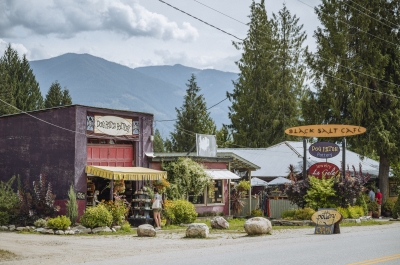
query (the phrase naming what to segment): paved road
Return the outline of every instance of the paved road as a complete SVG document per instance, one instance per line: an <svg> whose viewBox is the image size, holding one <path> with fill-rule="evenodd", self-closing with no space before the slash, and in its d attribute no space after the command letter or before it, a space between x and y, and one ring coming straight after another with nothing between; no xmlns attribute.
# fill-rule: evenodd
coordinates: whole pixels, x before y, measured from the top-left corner
<svg viewBox="0 0 400 265"><path fill-rule="evenodd" d="M163 246L154 241L154 254L139 254L96 262L82 263L86 265L125 264L189 265L222 264L236 265L253 264L292 264L308 264L323 265L346 264L400 264L400 223L380 227L376 226L372 228L362 227L352 228L348 227L342 228L342 233L338 235L314 235L312 229L299 229L296 236L282 239L278 236L267 236L244 242L240 244L232 244L215 246L212 239L202 239L209 240L212 247L206 247L196 248L192 241L201 239L187 239L194 248L171 251L163 251Z"/></svg>

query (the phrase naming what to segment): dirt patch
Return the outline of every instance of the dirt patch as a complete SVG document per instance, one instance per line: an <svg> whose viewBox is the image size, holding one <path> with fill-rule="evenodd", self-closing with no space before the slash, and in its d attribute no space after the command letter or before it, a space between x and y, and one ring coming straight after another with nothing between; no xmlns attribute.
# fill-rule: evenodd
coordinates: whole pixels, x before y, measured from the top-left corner
<svg viewBox="0 0 400 265"><path fill-rule="evenodd" d="M18 256L14 253L10 251L0 249L0 261L14 260L17 259Z"/></svg>

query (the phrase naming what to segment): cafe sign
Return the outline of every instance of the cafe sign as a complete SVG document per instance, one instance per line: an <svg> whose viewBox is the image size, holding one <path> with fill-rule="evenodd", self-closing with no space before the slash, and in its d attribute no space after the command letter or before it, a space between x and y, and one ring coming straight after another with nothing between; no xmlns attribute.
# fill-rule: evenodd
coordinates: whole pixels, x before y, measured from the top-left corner
<svg viewBox="0 0 400 265"><path fill-rule="evenodd" d="M289 135L307 137L343 137L356 135L361 134L366 132L366 128L359 126L348 125L328 124L323 124L321 125L311 125L294 127L286 129L285 133Z"/></svg>
<svg viewBox="0 0 400 265"><path fill-rule="evenodd" d="M127 119L119 117L113 116L95 116L94 119L94 132L97 133L110 135L115 136L128 135L132 135L132 119Z"/></svg>
<svg viewBox="0 0 400 265"><path fill-rule="evenodd" d="M340 213L334 209L330 208L325 208L327 209L321 209L313 214L311 218L312 220L316 225L315 230L315 234L333 234L334 228L334 224L340 221L341 217L342 217Z"/></svg>
<svg viewBox="0 0 400 265"><path fill-rule="evenodd" d="M332 158L336 156L340 153L340 149L339 146L333 143L327 142L319 142L312 144L309 148L309 153L313 156L319 158L323 158L327 159L328 158Z"/></svg>
<svg viewBox="0 0 400 265"><path fill-rule="evenodd" d="M313 165L309 168L308 175L314 176L315 177L321 179L322 177L329 178L336 176L339 174L339 168L335 165L331 163L325 162L321 162Z"/></svg>

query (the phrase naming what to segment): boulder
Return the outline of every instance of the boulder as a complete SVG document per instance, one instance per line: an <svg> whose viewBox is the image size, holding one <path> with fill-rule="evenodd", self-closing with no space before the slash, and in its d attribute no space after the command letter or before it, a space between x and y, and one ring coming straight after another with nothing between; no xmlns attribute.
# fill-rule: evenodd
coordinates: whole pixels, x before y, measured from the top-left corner
<svg viewBox="0 0 400 265"><path fill-rule="evenodd" d="M52 229L45 229L43 230L39 233L46 234L54 234L54 230Z"/></svg>
<svg viewBox="0 0 400 265"><path fill-rule="evenodd" d="M109 227L105 226L106 227L97 227L93 229L92 228L92 233L107 232L112 232L112 231Z"/></svg>
<svg viewBox="0 0 400 265"><path fill-rule="evenodd" d="M207 225L203 223L193 223L189 224L186 230L186 237L193 238L207 238L209 233L209 229Z"/></svg>
<svg viewBox="0 0 400 265"><path fill-rule="evenodd" d="M29 231L30 229L30 227L18 227L14 230L19 231Z"/></svg>
<svg viewBox="0 0 400 265"><path fill-rule="evenodd" d="M63 235L66 233L62 230L57 230L56 229L55 234L59 235Z"/></svg>
<svg viewBox="0 0 400 265"><path fill-rule="evenodd" d="M77 226L72 228L71 230L74 231L75 234L85 234L92 233L92 229L84 227L85 226L79 225Z"/></svg>
<svg viewBox="0 0 400 265"><path fill-rule="evenodd" d="M6 226L0 226L0 230L3 231L7 231L10 229Z"/></svg>
<svg viewBox="0 0 400 265"><path fill-rule="evenodd" d="M156 236L156 232L153 226L149 224L142 224L144 225L140 225L137 229L137 235L140 237L154 237Z"/></svg>
<svg viewBox="0 0 400 265"><path fill-rule="evenodd" d="M260 235L269 233L272 229L272 227L271 223L268 219L261 217L254 217L249 219L245 222L244 227L245 230L248 235Z"/></svg>
<svg viewBox="0 0 400 265"><path fill-rule="evenodd" d="M111 232L116 232L117 231L114 227L110 229L113 231Z"/></svg>
<svg viewBox="0 0 400 265"><path fill-rule="evenodd" d="M9 228L10 231L14 231L16 229L15 225L10 225Z"/></svg>
<svg viewBox="0 0 400 265"><path fill-rule="evenodd" d="M64 235L73 235L76 233L72 230L67 230L63 232L66 234Z"/></svg>
<svg viewBox="0 0 400 265"><path fill-rule="evenodd" d="M210 222L211 222L211 227L214 229L228 229L229 227L229 223L223 217L219 216L212 218Z"/></svg>
<svg viewBox="0 0 400 265"><path fill-rule="evenodd" d="M112 228L116 230L117 231L121 229L121 226L113 226Z"/></svg>
<svg viewBox="0 0 400 265"><path fill-rule="evenodd" d="M45 230L47 229L41 227L39 228L37 228L32 231L36 232L40 232L40 233Z"/></svg>

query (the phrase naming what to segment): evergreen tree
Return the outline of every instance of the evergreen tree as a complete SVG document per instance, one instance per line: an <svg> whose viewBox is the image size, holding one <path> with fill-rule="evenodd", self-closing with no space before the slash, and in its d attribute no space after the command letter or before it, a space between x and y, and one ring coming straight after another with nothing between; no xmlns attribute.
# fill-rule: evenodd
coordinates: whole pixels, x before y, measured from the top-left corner
<svg viewBox="0 0 400 265"><path fill-rule="evenodd" d="M400 21L396 11L400 9L400 1L378 0L365 1L359 0L345 0L333 1L323 0L321 5L315 10L322 24L315 32L317 47L316 53L308 55L308 60L314 79L315 93L310 91L308 100L303 101L303 112L307 121L314 124L344 124L359 125L367 128L367 133L347 138L348 144L356 151L364 155L376 153L380 156L379 179L379 185L385 201L388 195L388 177L390 161L400 156L399 136L400 130L400 102L398 98L400 94L400 77L399 66L400 52L398 44L400 40L398 33Z"/></svg>
<svg viewBox="0 0 400 265"><path fill-rule="evenodd" d="M70 98L69 91L66 89L62 90L61 86L58 81L56 81L52 83L46 96L45 103L45 107L48 108L67 105L71 105L72 103L71 96Z"/></svg>
<svg viewBox="0 0 400 265"><path fill-rule="evenodd" d="M165 152L164 141L158 129L156 129L155 132L154 137L153 148L154 152L162 153Z"/></svg>
<svg viewBox="0 0 400 265"><path fill-rule="evenodd" d="M36 81L34 74L25 55L20 59L16 50L12 49L10 44L9 44L0 60L0 84L1 82L0 89L1 97L8 103L16 107L17 109L8 106L6 111L3 109L1 114L6 114L18 112L18 110L27 111L43 108L43 98L40 91L39 85Z"/></svg>
<svg viewBox="0 0 400 265"><path fill-rule="evenodd" d="M215 134L216 130L216 127L213 120L211 119L210 114L207 110L206 103L203 95L199 95L200 89L197 85L193 73L191 77L188 81L186 93L182 107L180 109L176 108L177 114L177 120L174 126L175 127L174 132L171 133L171 143L172 151L177 152L189 152L193 146L197 142L194 133L207 134Z"/></svg>
<svg viewBox="0 0 400 265"><path fill-rule="evenodd" d="M284 130L288 127L296 126L299 121L299 100L305 76L305 70L301 60L304 55L305 50L302 46L306 36L302 30L302 26L297 26L298 20L296 16L292 16L285 5L281 11L269 21L263 0L259 5L254 2L250 5L251 10L249 28L246 39L241 42L235 42L233 46L242 51L242 58L236 63L240 69L239 79L234 82L234 91L226 94L232 103L229 114L232 123L228 126L232 131L234 144L251 147L266 147L283 141L285 137Z"/></svg>
<svg viewBox="0 0 400 265"><path fill-rule="evenodd" d="M216 139L218 147L219 148L227 148L232 147L232 140L229 131L225 125L219 130L217 130L216 135Z"/></svg>

